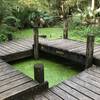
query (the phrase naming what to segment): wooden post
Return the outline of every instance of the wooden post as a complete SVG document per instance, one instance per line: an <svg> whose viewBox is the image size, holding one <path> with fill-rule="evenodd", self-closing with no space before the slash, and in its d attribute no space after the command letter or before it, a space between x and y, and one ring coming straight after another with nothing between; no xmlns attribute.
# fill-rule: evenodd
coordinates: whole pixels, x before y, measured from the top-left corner
<svg viewBox="0 0 100 100"><path fill-rule="evenodd" d="M64 19L64 24L63 37L64 39L68 39L68 16L66 17L64 17L63 21Z"/></svg>
<svg viewBox="0 0 100 100"><path fill-rule="evenodd" d="M44 83L44 68L43 64L35 64L34 67L34 79L40 83Z"/></svg>
<svg viewBox="0 0 100 100"><path fill-rule="evenodd" d="M93 34L88 34L87 36L87 40L86 53L86 63L85 68L88 68L92 66L93 62L93 58L94 44L94 39L95 39Z"/></svg>
<svg viewBox="0 0 100 100"><path fill-rule="evenodd" d="M33 92L39 93L49 88L49 84L48 81L44 81L44 68L43 64L35 64L34 67L34 81L35 79L38 83L39 81L39 86L35 88L37 89Z"/></svg>
<svg viewBox="0 0 100 100"><path fill-rule="evenodd" d="M10 33L7 34L8 41L14 40L13 39L12 34Z"/></svg>
<svg viewBox="0 0 100 100"><path fill-rule="evenodd" d="M34 43L33 47L34 51L34 56L35 60L39 59L39 41L38 37L39 33L38 31L38 27L36 27L33 29L34 33Z"/></svg>

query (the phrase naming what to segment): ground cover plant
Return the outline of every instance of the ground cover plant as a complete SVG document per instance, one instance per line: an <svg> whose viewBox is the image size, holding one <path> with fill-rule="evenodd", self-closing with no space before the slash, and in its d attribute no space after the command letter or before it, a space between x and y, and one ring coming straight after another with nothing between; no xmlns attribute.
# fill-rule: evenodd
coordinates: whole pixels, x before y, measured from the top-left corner
<svg viewBox="0 0 100 100"><path fill-rule="evenodd" d="M95 42L99 44L100 42L100 27L96 27L94 30L92 27L82 26L77 26L79 27L74 27L76 28L72 30L72 28L70 28L69 33L69 39L77 40L86 42L87 34L87 33L91 33L95 31L95 33L94 33L96 37ZM59 27L51 27L49 28L40 28L39 30L39 34L42 35L46 35L48 39L56 39L63 38L63 28ZM19 31L18 31L14 33L14 38L17 39L29 38L33 38L33 29L27 29Z"/></svg>

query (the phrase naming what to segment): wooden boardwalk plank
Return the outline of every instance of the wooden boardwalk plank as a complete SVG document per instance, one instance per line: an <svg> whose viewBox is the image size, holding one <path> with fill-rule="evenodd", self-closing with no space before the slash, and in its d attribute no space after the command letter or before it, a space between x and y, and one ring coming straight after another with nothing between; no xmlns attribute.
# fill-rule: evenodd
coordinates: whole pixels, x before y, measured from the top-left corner
<svg viewBox="0 0 100 100"><path fill-rule="evenodd" d="M86 49L86 43L78 41L69 40L65 39L51 40L44 39L40 38L40 45L45 45L45 46L54 48L54 49L59 51L59 50L63 52L63 50L68 53L68 52L72 53L73 57L74 57L76 58L72 60L78 61L78 59L77 58L81 59L79 61L80 63L83 62L83 59L85 55ZM26 50L27 52L30 51L30 53L28 53L24 56L26 57L30 56L28 55L32 56L32 51L29 50L32 50L32 46L34 42L33 43L33 39L24 39L26 40L21 40L8 42L1 44L0 48L1 52L0 51L1 55L0 53L1 58L3 55L3 59L5 58L9 59L13 60L10 58L14 58L14 60L23 58L24 57L23 54L19 57L14 57L14 54L20 54L22 52L24 53ZM100 49L100 45L95 45L94 56L95 59L96 57L99 61L100 58L100 55L99 51ZM50 52L52 51L48 49L48 52ZM62 55L60 56L64 57L66 56ZM96 53L99 53L99 54L98 54L95 56ZM77 54L81 56L79 56L77 57ZM10 56L11 54L13 56ZM4 60L8 61L6 59ZM68 58L67 55L66 57ZM41 50L43 50L42 48ZM9 56L7 56L8 54Z"/></svg>
<svg viewBox="0 0 100 100"><path fill-rule="evenodd" d="M40 44L43 45L41 44L50 46L63 42L61 41L65 41L63 39L55 40L50 40L50 41L46 39L44 40L40 40Z"/></svg>
<svg viewBox="0 0 100 100"><path fill-rule="evenodd" d="M0 77L7 74L17 71L14 69L11 70L7 70L2 72L0 72Z"/></svg>
<svg viewBox="0 0 100 100"><path fill-rule="evenodd" d="M48 99L42 95L36 95L33 100L51 100L49 99Z"/></svg>
<svg viewBox="0 0 100 100"><path fill-rule="evenodd" d="M97 78L100 78L99 74L100 76L100 74L94 71L88 70L90 71L85 71L89 74L92 75Z"/></svg>
<svg viewBox="0 0 100 100"><path fill-rule="evenodd" d="M18 42L14 41L11 41L9 44L9 41L7 45L9 45L7 46L11 45L15 47L26 49L28 49L33 46L31 45L33 44L29 43L31 44L27 43L28 42L24 40L22 41L16 41Z"/></svg>
<svg viewBox="0 0 100 100"><path fill-rule="evenodd" d="M9 78L2 81L0 81L0 87L4 85L6 85L10 83L21 79L26 77L26 76L22 74L18 74L14 76Z"/></svg>
<svg viewBox="0 0 100 100"><path fill-rule="evenodd" d="M77 77L82 80L86 81L86 82L95 86L98 88L100 88L100 83L97 82L87 77L87 76L84 72L79 74L78 73Z"/></svg>
<svg viewBox="0 0 100 100"><path fill-rule="evenodd" d="M15 69L11 66L2 60L0 58L0 100L6 100L4 99L10 100L12 99L7 99L12 97L13 97L13 98L17 96L18 95L20 95L25 92L25 93L29 91L31 91L32 94L34 88L37 86L39 86L39 83L28 77L22 73Z"/></svg>
<svg viewBox="0 0 100 100"><path fill-rule="evenodd" d="M6 67L5 68L1 68L0 70L0 74L1 72L5 72L11 70L12 70L12 68Z"/></svg>
<svg viewBox="0 0 100 100"><path fill-rule="evenodd" d="M44 40L45 42L40 41L40 43L41 47L44 46L44 49L41 48L41 49L42 51L54 54L65 58L65 57L65 55L59 55L55 53L53 53L51 52L57 51L64 52L62 51L66 52L66 54L70 53L71 55L72 53L72 58L73 58L74 58L73 61L84 64L85 60L86 50L86 43L78 41L69 40L65 39L53 40L52 41L46 40L46 42L44 38ZM98 65L100 65L99 60L100 62L100 45L95 45L94 50L94 59L95 59L94 63ZM73 59L68 58L69 57L67 56L66 57L70 60L71 60ZM80 56L77 56L78 55Z"/></svg>
<svg viewBox="0 0 100 100"><path fill-rule="evenodd" d="M71 95L72 95L78 99L81 100L92 100L92 99L86 96L79 92L68 86L62 83L57 86L59 87Z"/></svg>
<svg viewBox="0 0 100 100"><path fill-rule="evenodd" d="M94 73L90 73L93 71L84 71L83 75L84 74L85 74L84 77L86 77L95 81L100 82L100 76L97 77L98 74L93 72Z"/></svg>
<svg viewBox="0 0 100 100"><path fill-rule="evenodd" d="M50 90L54 93L60 97L65 100L79 100L77 99L71 95L61 89L56 86L56 87L51 88Z"/></svg>
<svg viewBox="0 0 100 100"><path fill-rule="evenodd" d="M19 74L22 72L20 72L15 71L4 75L0 77L0 81L2 81L9 78Z"/></svg>
<svg viewBox="0 0 100 100"><path fill-rule="evenodd" d="M66 49L66 48L69 49L73 48L84 45L84 42L83 44L79 42L70 41L66 40L67 41L62 41L60 46L60 44L56 44L55 47Z"/></svg>
<svg viewBox="0 0 100 100"><path fill-rule="evenodd" d="M7 49L3 47L2 46L0 43L0 56L4 56L10 53L11 52L7 51Z"/></svg>
<svg viewBox="0 0 100 100"><path fill-rule="evenodd" d="M94 71L96 73L100 74L100 67L99 66L95 67L97 66L92 66L94 67L89 68L89 70Z"/></svg>
<svg viewBox="0 0 100 100"><path fill-rule="evenodd" d="M71 81L66 81L68 80L64 81L64 85L65 84L76 90L85 95L91 98L91 99L98 100L100 99L100 95L98 95L91 91L75 83Z"/></svg>
<svg viewBox="0 0 100 100"><path fill-rule="evenodd" d="M20 47L27 48L32 47L33 42L31 42L27 40L22 40L18 41L13 41L9 42L12 43Z"/></svg>
<svg viewBox="0 0 100 100"><path fill-rule="evenodd" d="M20 86L18 85L23 85L24 84L32 81L32 80L26 77L23 78L18 80L10 83L2 86L1 88L0 86L0 93L4 92L15 87ZM5 89L5 87L6 87L6 88Z"/></svg>
<svg viewBox="0 0 100 100"><path fill-rule="evenodd" d="M6 45L1 45L3 49L7 52L9 53L7 54L10 54L16 52L18 52L14 49L13 49L11 45L4 44Z"/></svg>
<svg viewBox="0 0 100 100"><path fill-rule="evenodd" d="M72 53L72 55L76 57L76 60L74 58L73 60L78 61L76 54L81 55L79 56L80 58L79 57L80 61L82 62L84 61L81 61L82 60L84 59L81 57L84 57L86 52L86 43L83 42L70 40L64 39L51 40L45 39L40 38L40 44L41 46L44 45L48 47L56 48L54 49L56 50L60 51L59 50L63 52L63 50L68 53L68 52ZM6 56L9 55L13 55L14 57L15 52L16 54L18 53L28 51L32 50L32 46L34 42L33 43L33 39L24 39L26 40L21 40L8 42L1 44L0 45L0 56L4 58L8 57L9 58L6 59L10 59L13 57L11 57ZM100 60L100 51L99 53L100 49L100 45L95 45L94 54L94 58L97 58L95 59ZM20 59L24 57L25 56L21 55L23 57L17 57L13 59ZM25 57L28 57L28 54L30 53L27 53ZM52 51L48 49L48 52L50 52ZM65 55L61 55L62 57ZM31 56L32 54L32 53L30 54Z"/></svg>
<svg viewBox="0 0 100 100"><path fill-rule="evenodd" d="M24 91L26 91L30 89L31 91L36 85L37 87L38 83L34 81L33 81L26 83L27 84L20 85L16 87L4 92L0 94L0 100L3 100L10 97L20 93Z"/></svg>
<svg viewBox="0 0 100 100"><path fill-rule="evenodd" d="M84 71L75 77L69 80L67 80L58 85L53 87L39 95L36 100L42 99L43 97L43 100L89 100L93 99L96 100L100 100L100 69L99 67L95 67ZM7 98L11 96L27 90L28 89L30 89L34 87L35 86L30 83L32 82L36 85L33 81L33 80L24 75L20 72L12 68L11 67L10 65L5 63L4 61L0 60L0 100L2 100L7 97ZM52 40L50 41L46 39L39 39L41 47L43 45L44 45L48 51L48 53L54 52L51 54L55 54L58 55L57 51L64 54L59 54L59 56L64 57L66 56L68 59L68 57L74 59L76 61L80 60L85 61L86 45L86 43L64 39ZM13 60L14 59L20 59L24 57L24 53L25 53L25 57L27 57L30 55L32 55L32 47L33 43L34 43L32 39L27 39L25 40L13 41L1 44L0 45L0 55L1 59L2 57L6 59L6 60L9 59ZM100 45L95 45L94 54L94 59L100 61ZM20 57L17 56L21 55L20 56ZM28 85L31 84L31 86ZM11 92L14 91L14 93ZM22 90L19 89L21 88ZM70 54L70 57L69 56ZM26 86L28 87L25 87ZM3 97L4 96L6 97Z"/></svg>
<svg viewBox="0 0 100 100"><path fill-rule="evenodd" d="M76 77L75 78L71 78L71 82L72 81L90 90L91 90L91 91L96 93L96 94L100 95L100 88L95 87L95 86L88 83L87 82Z"/></svg>
<svg viewBox="0 0 100 100"><path fill-rule="evenodd" d="M50 100L64 100L49 90L46 91L41 94L43 95Z"/></svg>
<svg viewBox="0 0 100 100"><path fill-rule="evenodd" d="M65 100L74 100L72 99L81 100L100 100L100 77L98 76L99 77L95 76L100 74L100 73L93 71L99 69L99 71L100 72L100 68L95 66L92 67L84 71L79 74L68 80L66 80L55 86L54 86L48 90L51 91L53 93L52 96L52 98L50 94L48 96L48 91L43 92L45 93L40 94L40 96L44 96L48 98L50 100L54 100L52 99L56 100L55 98L55 94L56 95L62 99ZM90 75L90 72L94 72L92 73ZM36 100L38 100L37 98ZM58 100L60 99L56 99Z"/></svg>
<svg viewBox="0 0 100 100"><path fill-rule="evenodd" d="M4 45L2 45L10 51L12 51L12 53L24 51L25 49L24 48L13 43L8 43Z"/></svg>
<svg viewBox="0 0 100 100"><path fill-rule="evenodd" d="M9 65L4 62L3 62L1 63L0 64L0 69L7 68L11 68Z"/></svg>

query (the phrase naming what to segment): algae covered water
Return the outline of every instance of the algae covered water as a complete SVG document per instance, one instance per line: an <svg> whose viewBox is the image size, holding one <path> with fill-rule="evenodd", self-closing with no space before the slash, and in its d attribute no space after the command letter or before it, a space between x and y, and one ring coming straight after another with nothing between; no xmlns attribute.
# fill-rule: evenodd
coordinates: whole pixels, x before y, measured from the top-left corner
<svg viewBox="0 0 100 100"><path fill-rule="evenodd" d="M45 79L45 80L49 82L49 86L52 87L52 86L57 84L64 80L68 79L77 74L78 72L78 71L72 68L72 67L65 64L60 63L62 62L57 62L46 59L41 59L37 61L31 58L27 58L29 59L25 59L23 60L17 61L13 63L12 64L15 69L19 70L30 77L34 79L34 67L33 69L34 64L38 64L36 63L42 64L44 65Z"/></svg>

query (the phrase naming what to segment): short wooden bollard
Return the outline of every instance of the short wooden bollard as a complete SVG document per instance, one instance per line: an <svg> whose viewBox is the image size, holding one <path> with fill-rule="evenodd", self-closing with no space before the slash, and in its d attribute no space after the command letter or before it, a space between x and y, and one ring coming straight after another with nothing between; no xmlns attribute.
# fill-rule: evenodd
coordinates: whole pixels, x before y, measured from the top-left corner
<svg viewBox="0 0 100 100"><path fill-rule="evenodd" d="M43 64L35 64L34 67L34 80L38 82L40 84L38 85L40 86L36 87L36 91L33 92L39 93L49 88L49 84L47 80L46 82L44 79L44 68Z"/></svg>
<svg viewBox="0 0 100 100"><path fill-rule="evenodd" d="M94 46L94 42L95 38L93 34L88 34L87 36L87 40L86 53L86 63L85 68L88 68L92 66L93 62L93 58Z"/></svg>
<svg viewBox="0 0 100 100"><path fill-rule="evenodd" d="M43 64L35 64L34 67L34 79L40 83L43 83L44 81L44 68Z"/></svg>
<svg viewBox="0 0 100 100"><path fill-rule="evenodd" d="M38 36L39 32L38 31L38 27L36 27L33 29L34 33L34 43L33 47L34 51L34 56L35 60L39 59L39 43Z"/></svg>

